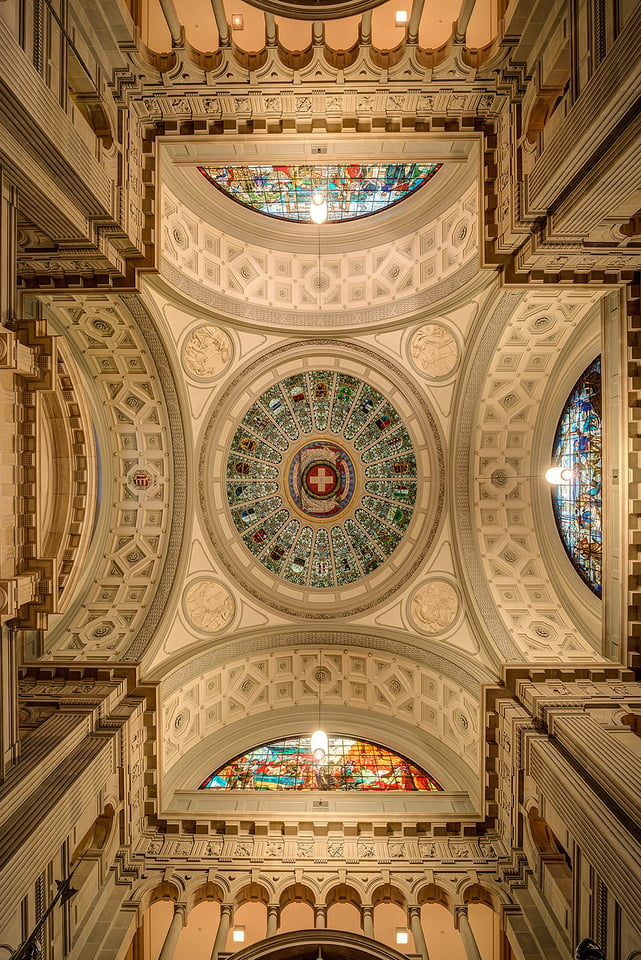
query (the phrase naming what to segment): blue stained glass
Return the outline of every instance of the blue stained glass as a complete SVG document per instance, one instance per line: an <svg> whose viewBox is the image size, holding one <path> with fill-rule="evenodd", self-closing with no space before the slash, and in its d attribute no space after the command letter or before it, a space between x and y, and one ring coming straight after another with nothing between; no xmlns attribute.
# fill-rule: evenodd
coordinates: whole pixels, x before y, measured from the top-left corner
<svg viewBox="0 0 641 960"><path fill-rule="evenodd" d="M260 745L219 768L206 778L199 789L261 791L267 790L292 791L310 790L337 791L418 791L427 792L442 791L442 786L428 773L404 757L381 745L337 734L329 734L328 739L328 753L322 761L316 760L311 752L311 736L296 736Z"/></svg>
<svg viewBox="0 0 641 960"><path fill-rule="evenodd" d="M601 597L602 567L602 497L601 483L602 461L602 432L601 415L602 399L601 376L601 360L599 356L583 373L572 390L558 424L553 447L552 465L571 470L571 482L553 487L552 499L556 522L566 551L578 573L597 596Z"/></svg>
<svg viewBox="0 0 641 960"><path fill-rule="evenodd" d="M380 212L408 197L435 175L442 165L437 163L391 163L386 164L310 165L291 165L199 166L198 170L218 189L243 205L268 216L298 222L310 222L310 206L313 193L321 191L327 200L329 222L352 220Z"/></svg>

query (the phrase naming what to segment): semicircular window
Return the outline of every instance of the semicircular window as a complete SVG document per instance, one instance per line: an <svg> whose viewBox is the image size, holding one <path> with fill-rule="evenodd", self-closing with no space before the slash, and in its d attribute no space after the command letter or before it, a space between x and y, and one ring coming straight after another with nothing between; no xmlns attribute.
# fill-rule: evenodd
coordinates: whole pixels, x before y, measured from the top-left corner
<svg viewBox="0 0 641 960"><path fill-rule="evenodd" d="M198 166L199 171L218 189L245 206L270 217L299 222L311 222L310 208L313 193L321 192L327 201L327 221L332 222L352 220L375 214L405 199L432 178L442 165L437 163L417 164L290 165Z"/></svg>
<svg viewBox="0 0 641 960"><path fill-rule="evenodd" d="M558 485L552 489L552 501L557 525L566 551L574 566L584 581L597 596L601 597L602 555L602 494L601 483L602 461L602 412L601 359L599 355L585 370L575 385L566 403L558 425L554 442L552 460L553 466L568 469L571 475L570 482Z"/></svg>
<svg viewBox="0 0 641 960"><path fill-rule="evenodd" d="M260 745L219 768L202 783L199 789L229 790L268 790L291 791L311 790L336 791L439 791L443 789L434 778L407 759L378 744L337 734L329 734L329 750L323 761L316 761L312 753L310 736L294 736Z"/></svg>

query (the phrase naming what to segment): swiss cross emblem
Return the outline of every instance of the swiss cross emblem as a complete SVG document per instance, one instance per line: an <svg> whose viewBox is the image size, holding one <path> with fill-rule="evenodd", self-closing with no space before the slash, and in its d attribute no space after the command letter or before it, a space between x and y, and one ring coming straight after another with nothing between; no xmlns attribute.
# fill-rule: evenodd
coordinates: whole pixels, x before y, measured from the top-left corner
<svg viewBox="0 0 641 960"><path fill-rule="evenodd" d="M333 465L321 462L312 465L307 471L305 477L305 483L310 492L322 498L332 495L339 484L339 476L337 471Z"/></svg>

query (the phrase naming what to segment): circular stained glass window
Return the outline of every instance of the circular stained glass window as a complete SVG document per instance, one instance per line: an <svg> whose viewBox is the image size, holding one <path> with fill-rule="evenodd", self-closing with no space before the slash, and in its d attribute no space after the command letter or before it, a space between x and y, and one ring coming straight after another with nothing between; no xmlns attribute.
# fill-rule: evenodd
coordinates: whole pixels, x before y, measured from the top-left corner
<svg viewBox="0 0 641 960"><path fill-rule="evenodd" d="M227 460L226 477L227 498L233 522L247 549L270 572L286 582L319 589L344 586L359 580L376 570L396 549L409 526L417 494L416 459L410 435L392 403L366 381L337 371L318 370L291 376L270 387L248 408L233 437Z"/></svg>

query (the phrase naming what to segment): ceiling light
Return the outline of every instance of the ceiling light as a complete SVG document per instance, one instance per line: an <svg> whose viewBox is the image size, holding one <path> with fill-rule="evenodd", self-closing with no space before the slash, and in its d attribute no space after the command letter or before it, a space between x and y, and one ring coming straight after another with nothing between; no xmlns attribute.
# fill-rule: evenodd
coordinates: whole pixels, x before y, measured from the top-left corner
<svg viewBox="0 0 641 960"><path fill-rule="evenodd" d="M232 934L232 938L233 942L240 943L245 942L245 930L244 926L237 926L233 928Z"/></svg>
<svg viewBox="0 0 641 960"><path fill-rule="evenodd" d="M315 191L312 195L310 207L310 215L311 219L314 223L321 224L327 220L327 214L328 210L325 195L319 191Z"/></svg>
<svg viewBox="0 0 641 960"><path fill-rule="evenodd" d="M231 23L232 29L237 30L244 30L244 19L243 14L239 13L231 14Z"/></svg>
<svg viewBox="0 0 641 960"><path fill-rule="evenodd" d="M407 24L409 19L407 10L395 10L395 26L403 26Z"/></svg>
<svg viewBox="0 0 641 960"><path fill-rule="evenodd" d="M545 478L550 485L561 485L568 484L572 481L573 475L572 471L569 468L553 467L546 471Z"/></svg>
<svg viewBox="0 0 641 960"><path fill-rule="evenodd" d="M318 729L312 734L311 741L311 748L314 759L319 763L323 761L327 755L328 751L328 738L326 733L322 729Z"/></svg>
<svg viewBox="0 0 641 960"><path fill-rule="evenodd" d="M409 942L409 934L407 928L397 928L396 933L396 941L397 945L407 945Z"/></svg>

